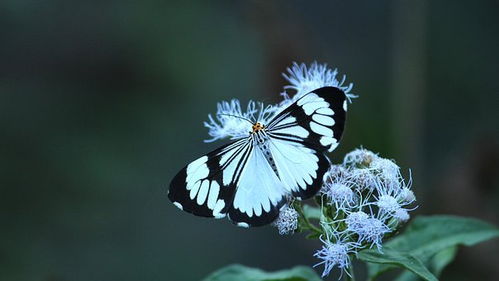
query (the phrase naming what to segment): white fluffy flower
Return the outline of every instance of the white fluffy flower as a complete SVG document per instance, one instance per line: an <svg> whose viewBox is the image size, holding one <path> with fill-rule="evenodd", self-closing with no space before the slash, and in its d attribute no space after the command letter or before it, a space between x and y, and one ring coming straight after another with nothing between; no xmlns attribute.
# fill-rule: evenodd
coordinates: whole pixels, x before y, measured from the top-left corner
<svg viewBox="0 0 499 281"><path fill-rule="evenodd" d="M317 62L313 62L308 68L305 64L299 64L295 62L291 67L287 68L287 73L283 73L284 78L290 82L290 85L285 86L284 89L292 89L296 91L296 94L290 98L286 92L282 93L284 100L280 105L286 105L295 101L305 94L316 89L328 86L336 87L342 90L346 94L348 99L355 98L356 96L349 93L354 85L351 83L345 86L343 85L345 81L345 74L341 79L341 81L337 79L338 70L328 68L326 64L318 64Z"/></svg>
<svg viewBox="0 0 499 281"><path fill-rule="evenodd" d="M349 177L350 181L354 183L357 190L361 190L359 191L366 190L371 191L375 189L377 184L377 179L370 169L366 168L357 168L353 169L349 169Z"/></svg>
<svg viewBox="0 0 499 281"><path fill-rule="evenodd" d="M400 222L405 222L409 220L410 216L407 210L402 208L400 208L394 212L393 217L399 221Z"/></svg>
<svg viewBox="0 0 499 281"><path fill-rule="evenodd" d="M348 214L347 218L344 220L347 226L347 232L353 233L357 234L358 238L358 243L366 242L371 246L376 246L380 251L382 247L381 243L385 234L391 232L391 230L385 223L382 219L379 219L362 211L352 212L353 213Z"/></svg>
<svg viewBox="0 0 499 281"><path fill-rule="evenodd" d="M403 187L400 191L397 196L397 200L398 200L402 203L409 204L415 201L416 199L414 194L412 190L411 190L407 187Z"/></svg>
<svg viewBox="0 0 499 281"><path fill-rule="evenodd" d="M399 221L406 221L409 217L408 211L414 210L406 207L415 201L414 193L410 189L411 180L409 180L409 184L406 184L399 172L396 178L391 183L384 180L385 179L377 181L376 192L376 201L375 205L379 208L378 218L385 219L389 219L393 217ZM394 184L395 180L397 184Z"/></svg>
<svg viewBox="0 0 499 281"><path fill-rule="evenodd" d="M379 157L371 163L370 168L379 173L379 177L391 188L399 188L398 184L400 179L400 167L391 160Z"/></svg>
<svg viewBox="0 0 499 281"><path fill-rule="evenodd" d="M320 240L322 241L323 245L321 249L315 252L314 256L322 261L314 265L314 267L321 265L324 265L324 269L322 275L322 277L329 275L330 271L335 267L337 267L348 274L347 269L350 265L350 255L356 253L359 246L356 242L349 242L343 237L338 233L334 232L333 234L327 235L327 239L323 239L321 235Z"/></svg>
<svg viewBox="0 0 499 281"><path fill-rule="evenodd" d="M347 223L348 230L356 233L360 232L360 230L365 224L367 220L368 218L369 220L369 215L362 211L356 211L358 212L353 212L347 215L347 218L345 219L346 225Z"/></svg>
<svg viewBox="0 0 499 281"><path fill-rule="evenodd" d="M377 159L378 159L378 156L374 153L370 151L363 148L358 148L346 154L343 161L343 165L349 167L369 167L371 163Z"/></svg>
<svg viewBox="0 0 499 281"><path fill-rule="evenodd" d="M391 230L382 220L375 218L371 217L365 220L364 219L362 226L356 231L359 236L359 242L365 241L373 246L377 246L378 250L381 250L382 246L382 239L387 232L388 234Z"/></svg>
<svg viewBox="0 0 499 281"><path fill-rule="evenodd" d="M325 184L323 188L323 192L327 197L330 203L334 205L337 210L342 210L344 211L354 204L356 200L355 194L351 187L349 186L347 182L338 182L334 182Z"/></svg>
<svg viewBox="0 0 499 281"><path fill-rule="evenodd" d="M381 195L376 203L376 204L379 208L381 210L386 213L393 213L401 208L400 204L398 203L396 198L390 195Z"/></svg>
<svg viewBox="0 0 499 281"><path fill-rule="evenodd" d="M290 234L294 233L298 226L298 215L297 211L293 208L288 206L286 206L281 209L278 217L274 223L272 224L278 228L279 234L283 235Z"/></svg>
<svg viewBox="0 0 499 281"><path fill-rule="evenodd" d="M336 182L347 181L349 177L349 170L344 167L341 165L331 165L329 169L326 173L324 177L325 177L325 181L326 183L336 181Z"/></svg>

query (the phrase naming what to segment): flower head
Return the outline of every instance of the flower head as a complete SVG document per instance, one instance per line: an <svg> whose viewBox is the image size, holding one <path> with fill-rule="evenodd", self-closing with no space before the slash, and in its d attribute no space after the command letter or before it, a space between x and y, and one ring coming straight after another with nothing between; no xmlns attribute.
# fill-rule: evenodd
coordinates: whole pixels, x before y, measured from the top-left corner
<svg viewBox="0 0 499 281"><path fill-rule="evenodd" d="M321 262L315 265L324 264L324 269L322 277L329 275L330 271L336 266L341 269L348 267L349 263L348 249L346 244L338 243L332 243L328 241L324 241L323 240L324 244L321 249L316 252L314 256L322 260Z"/></svg>
<svg viewBox="0 0 499 281"><path fill-rule="evenodd" d="M356 202L356 197L354 192L347 182L333 182L329 184L326 184L322 191L328 198L330 204L334 205L337 210L345 210Z"/></svg>
<svg viewBox="0 0 499 281"><path fill-rule="evenodd" d="M343 165L349 167L369 167L373 161L377 160L378 159L378 155L370 151L363 148L359 148L352 151L346 154L343 161Z"/></svg>
<svg viewBox="0 0 499 281"><path fill-rule="evenodd" d="M359 234L359 241L365 241L373 246L377 246L378 250L381 250L382 245L381 244L383 236L387 233L392 231L382 220L375 218L370 217L364 221L362 226L357 233Z"/></svg>
<svg viewBox="0 0 499 281"><path fill-rule="evenodd" d="M361 228L364 227L364 226L369 218L369 215L362 211L356 211L358 212L353 212L347 215L347 217L345 220L346 223L349 231L357 233L361 232Z"/></svg>
<svg viewBox="0 0 499 281"><path fill-rule="evenodd" d="M340 182L342 181L346 181L349 176L349 171L344 166L340 165L331 165L328 171L326 172L325 177L325 183L330 183L334 181Z"/></svg>
<svg viewBox="0 0 499 281"><path fill-rule="evenodd" d="M377 180L376 175L371 172L373 171L367 168L357 168L355 169L350 169L349 173L350 179L355 185L356 189L360 191L367 190L367 191L371 191L375 189L376 188Z"/></svg>
<svg viewBox="0 0 499 281"><path fill-rule="evenodd" d="M320 239L323 244L321 248L315 252L314 256L322 261L314 265L314 267L321 265L324 265L324 268L322 276L323 277L327 276L334 267L337 267L342 270L348 273L346 270L350 265L350 255L357 253L358 243L346 241L344 237L342 237L341 233L335 232L331 233L328 233L325 240L321 235Z"/></svg>
<svg viewBox="0 0 499 281"><path fill-rule="evenodd" d="M344 75L340 80L337 79L338 69L329 69L326 64L318 64L317 62L313 62L308 68L305 64L299 64L295 62L291 67L287 68L287 73L283 73L284 78L290 82L290 85L285 86L284 89L291 89L296 91L295 95L290 98L286 92L280 94L285 98L281 105L286 105L295 101L305 94L309 93L309 92L326 86L330 86L339 88L346 94L348 99L355 98L356 96L349 93L354 85L351 83L345 86L343 85L346 78Z"/></svg>
<svg viewBox="0 0 499 281"><path fill-rule="evenodd" d="M415 196L413 192L414 191L411 191L409 187L403 187L400 191L397 196L397 200L398 200L403 203L408 204L409 204L415 201Z"/></svg>
<svg viewBox="0 0 499 281"><path fill-rule="evenodd" d="M297 211L293 208L289 206L286 206L281 209L278 217L274 223L272 224L278 228L279 234L283 235L290 234L294 233L294 232L298 227L298 215Z"/></svg>
<svg viewBox="0 0 499 281"><path fill-rule="evenodd" d="M409 220L410 216L407 210L402 208L399 208L394 212L393 217L399 221L400 222L405 222Z"/></svg>
<svg viewBox="0 0 499 281"><path fill-rule="evenodd" d="M385 195L381 195L376 203L379 208L384 212L388 213L392 213L400 209L401 207L399 203L397 201L393 196L384 194Z"/></svg>
<svg viewBox="0 0 499 281"><path fill-rule="evenodd" d="M391 188L398 188L397 184L399 183L400 175L400 167L391 160L379 157L371 163L370 168L378 173L381 180L382 180L388 185L392 185Z"/></svg>

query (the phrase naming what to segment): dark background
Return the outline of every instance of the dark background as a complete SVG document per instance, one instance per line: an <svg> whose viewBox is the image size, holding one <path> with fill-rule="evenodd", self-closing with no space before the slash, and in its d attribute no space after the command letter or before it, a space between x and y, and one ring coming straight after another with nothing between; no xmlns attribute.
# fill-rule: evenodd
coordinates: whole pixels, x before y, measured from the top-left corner
<svg viewBox="0 0 499 281"><path fill-rule="evenodd" d="M111 1L31 1L3 0L0 4L0 219L0 280L197 280L224 265L235 263L275 270L299 264L312 265L317 261L311 255L321 245L316 241L307 241L300 235L281 237L273 227L241 229L227 222L198 218L177 210L166 198L167 185L174 174L188 162L222 143L204 144L207 132L202 123L216 108L216 101L238 98L245 102L251 99L276 103L285 81L280 74L294 61L310 63L315 60L326 63L347 75L347 82L354 82L353 92L361 96L350 107L346 134L340 147L330 157L338 163L346 152L361 145L396 161L404 169L411 168L419 207L416 214L454 214L477 217L499 225L499 143L498 139L499 101L499 22L497 1L283 1ZM442 280L499 280L499 241L495 240L470 249L461 249L457 261L444 272Z"/></svg>

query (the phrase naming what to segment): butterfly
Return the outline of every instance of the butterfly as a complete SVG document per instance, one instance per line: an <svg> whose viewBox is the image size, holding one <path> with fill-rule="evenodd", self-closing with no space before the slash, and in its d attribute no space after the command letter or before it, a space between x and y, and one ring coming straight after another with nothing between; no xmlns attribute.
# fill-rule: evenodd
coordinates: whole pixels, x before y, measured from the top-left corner
<svg viewBox="0 0 499 281"><path fill-rule="evenodd" d="M333 151L337 147L344 129L347 106L346 94L336 87L322 87L304 95L279 112L266 124L259 122L248 121L248 135L234 140L195 160L182 169L171 181L168 196L175 206L184 211L203 217L222 218L226 216L234 223L242 227L259 226L271 223L276 219L281 208L292 198L307 199L315 195L321 189L324 175L331 164L325 153Z"/></svg>

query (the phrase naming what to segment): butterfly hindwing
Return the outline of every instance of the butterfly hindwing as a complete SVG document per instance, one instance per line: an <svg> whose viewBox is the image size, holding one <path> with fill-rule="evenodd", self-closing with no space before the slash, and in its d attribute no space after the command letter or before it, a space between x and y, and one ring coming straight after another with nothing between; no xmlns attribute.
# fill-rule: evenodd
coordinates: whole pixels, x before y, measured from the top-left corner
<svg viewBox="0 0 499 281"><path fill-rule="evenodd" d="M275 160L277 170L281 182L283 182L293 197L300 199L307 199L315 195L320 189L322 185L324 173L328 170L329 164L328 158L321 152L310 148L301 143L288 141L280 139L270 139L272 154Z"/></svg>

